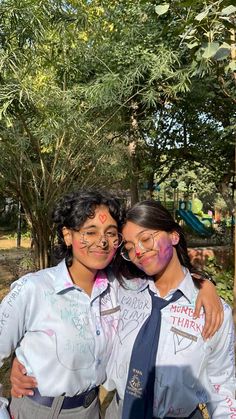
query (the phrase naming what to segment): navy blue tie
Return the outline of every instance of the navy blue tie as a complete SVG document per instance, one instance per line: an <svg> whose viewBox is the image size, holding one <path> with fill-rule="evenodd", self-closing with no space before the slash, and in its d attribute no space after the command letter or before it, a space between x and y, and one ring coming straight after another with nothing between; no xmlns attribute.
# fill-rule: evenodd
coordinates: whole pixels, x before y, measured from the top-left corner
<svg viewBox="0 0 236 419"><path fill-rule="evenodd" d="M132 352L125 392L122 416L122 419L153 419L153 413L154 389L155 377L155 367L161 324L161 310L169 304L178 300L183 294L179 289L175 292L170 300L163 299L157 296L149 289L152 300L152 310L150 315L141 328L135 340Z"/></svg>

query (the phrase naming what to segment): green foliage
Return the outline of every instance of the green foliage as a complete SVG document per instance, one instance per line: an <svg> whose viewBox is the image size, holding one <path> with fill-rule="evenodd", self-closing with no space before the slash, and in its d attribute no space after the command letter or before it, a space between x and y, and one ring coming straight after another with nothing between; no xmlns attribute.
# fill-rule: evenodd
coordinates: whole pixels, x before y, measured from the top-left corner
<svg viewBox="0 0 236 419"><path fill-rule="evenodd" d="M223 267L217 264L215 258L209 258L207 262L207 265L205 269L215 281L216 282L216 286L218 293L228 304L232 306L233 304L233 297L234 275L234 271L232 266L227 268L223 268Z"/></svg>
<svg viewBox="0 0 236 419"><path fill-rule="evenodd" d="M234 158L232 135L235 127L233 66L236 62L232 59L234 8L230 2L207 0L203 5L201 1L181 0L173 2L126 1L100 0L89 1L5 0L0 3L0 67L1 71L0 82L0 188L9 196L20 198L42 259L40 265L46 265L53 235L50 224L50 211L55 201L61 193L76 187L102 185L116 190L129 189L138 200L137 187L146 181L151 194L156 180L159 185L182 168L206 171L207 177L205 183L214 182L227 199ZM232 198L226 203L232 206Z"/></svg>

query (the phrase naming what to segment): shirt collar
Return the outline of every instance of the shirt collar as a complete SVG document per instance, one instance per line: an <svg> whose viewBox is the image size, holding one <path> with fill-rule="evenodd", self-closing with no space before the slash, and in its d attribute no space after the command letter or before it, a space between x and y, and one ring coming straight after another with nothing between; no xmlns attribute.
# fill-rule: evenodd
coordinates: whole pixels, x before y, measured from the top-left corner
<svg viewBox="0 0 236 419"><path fill-rule="evenodd" d="M124 288L128 290L139 292L140 292L147 288L149 284L149 280L144 278L137 278L127 279L123 277Z"/></svg>
<svg viewBox="0 0 236 419"><path fill-rule="evenodd" d="M189 301L190 303L194 301L196 296L197 290L192 279L192 277L189 271L188 272L187 268L185 272L186 274L184 278L179 285L177 289L179 289Z"/></svg>
<svg viewBox="0 0 236 419"><path fill-rule="evenodd" d="M167 295L167 300L177 289L181 291L186 299L191 303L195 300L196 295L197 291L191 276L190 272L185 268L183 268L184 270L185 276L176 289L171 289ZM157 293L157 289L155 285L154 281L150 280L148 282L149 287L153 292Z"/></svg>
<svg viewBox="0 0 236 419"><path fill-rule="evenodd" d="M62 260L56 267L56 271L54 275L55 275L53 279L54 279L54 284L55 292L58 293L73 288L75 288L75 284L73 282L71 278L65 262L65 260Z"/></svg>
<svg viewBox="0 0 236 419"><path fill-rule="evenodd" d="M108 277L106 272L102 270L101 270L97 272L97 273L93 287L92 293L91 296L91 300L93 300L103 293L107 288L109 283Z"/></svg>
<svg viewBox="0 0 236 419"><path fill-rule="evenodd" d="M82 290L80 287L73 283L66 265L65 260L61 261L56 267L56 271L54 275L54 284L55 292L58 293L74 288L81 290ZM105 271L98 271L93 287L91 298L92 300L96 298L108 287L108 283L109 283L107 275Z"/></svg>

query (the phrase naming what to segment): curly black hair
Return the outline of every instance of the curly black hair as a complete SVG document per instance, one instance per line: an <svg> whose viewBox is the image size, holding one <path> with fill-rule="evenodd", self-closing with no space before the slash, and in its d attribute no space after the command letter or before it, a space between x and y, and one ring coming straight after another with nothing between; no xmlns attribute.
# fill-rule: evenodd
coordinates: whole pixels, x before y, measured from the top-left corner
<svg viewBox="0 0 236 419"><path fill-rule="evenodd" d="M95 211L98 206L103 205L107 207L111 216L117 223L119 228L120 228L122 217L122 208L120 204L119 199L112 194L108 192L100 190L82 189L64 195L56 204L52 213L52 220L56 228L58 243L54 250L55 256L58 261L65 258L68 268L72 263L72 247L67 247L65 243L62 231L63 227L66 227L73 230L79 230L88 218L93 218L95 214Z"/></svg>

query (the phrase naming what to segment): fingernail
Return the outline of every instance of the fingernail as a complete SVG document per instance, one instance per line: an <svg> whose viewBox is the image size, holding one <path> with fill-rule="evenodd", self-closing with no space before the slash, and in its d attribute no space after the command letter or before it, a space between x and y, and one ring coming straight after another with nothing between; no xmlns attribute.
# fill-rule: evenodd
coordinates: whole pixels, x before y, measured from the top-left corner
<svg viewBox="0 0 236 419"><path fill-rule="evenodd" d="M25 376L27 374L27 370L23 368L22 371L22 372Z"/></svg>
<svg viewBox="0 0 236 419"><path fill-rule="evenodd" d="M34 392L33 391L29 391L28 394L29 396L33 396L34 394Z"/></svg>

